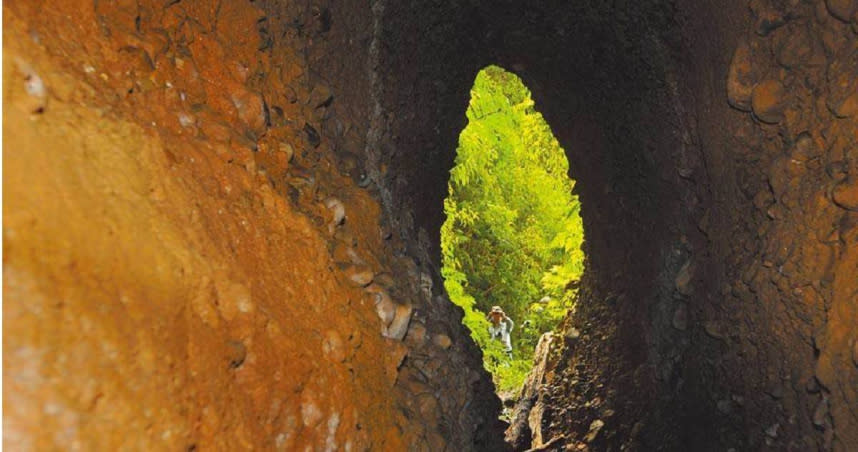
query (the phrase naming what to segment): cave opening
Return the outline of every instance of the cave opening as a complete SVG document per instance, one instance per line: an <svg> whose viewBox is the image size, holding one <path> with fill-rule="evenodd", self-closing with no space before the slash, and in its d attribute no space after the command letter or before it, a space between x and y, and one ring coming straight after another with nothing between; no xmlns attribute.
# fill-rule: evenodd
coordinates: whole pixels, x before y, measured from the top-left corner
<svg viewBox="0 0 858 452"><path fill-rule="evenodd" d="M483 364L492 375L499 396L508 408L512 406L533 364L535 351L543 336L550 333L574 306L577 285L584 268L582 245L584 238L578 198L573 192L576 182L568 177L569 161L547 123L536 108L530 92L518 76L494 64L480 70L474 81L466 114L468 123L461 133L444 203L446 219L441 229L442 275L450 300L464 310L463 322L483 352Z"/></svg>

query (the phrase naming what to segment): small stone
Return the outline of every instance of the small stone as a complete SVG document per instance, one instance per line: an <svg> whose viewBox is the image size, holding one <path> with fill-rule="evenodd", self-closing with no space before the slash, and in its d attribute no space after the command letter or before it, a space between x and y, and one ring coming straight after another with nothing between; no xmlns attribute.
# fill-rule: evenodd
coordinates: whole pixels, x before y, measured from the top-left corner
<svg viewBox="0 0 858 452"><path fill-rule="evenodd" d="M280 142L278 146L278 150L286 155L286 158L287 162L292 160L292 159L294 155L294 149L292 145L288 143L284 142Z"/></svg>
<svg viewBox="0 0 858 452"><path fill-rule="evenodd" d="M451 338L445 334L436 334L433 338L433 343L443 349L449 349L452 344Z"/></svg>
<svg viewBox="0 0 858 452"><path fill-rule="evenodd" d="M826 5L831 15L844 22L850 22L851 18L858 10L858 0L826 0Z"/></svg>
<svg viewBox="0 0 858 452"><path fill-rule="evenodd" d="M374 276L374 281L381 286L389 289L394 286L394 278L392 274L388 272L383 272L378 274Z"/></svg>
<svg viewBox="0 0 858 452"><path fill-rule="evenodd" d="M782 66L788 68L792 68L804 65L813 65L825 63L822 58L814 58L814 48L807 27L802 24L792 26L788 26L786 32L779 34L776 39L774 47L777 62Z"/></svg>
<svg viewBox="0 0 858 452"><path fill-rule="evenodd" d="M395 311L394 318L388 327L387 334L384 336L401 341L405 336L407 332L413 309L410 303L405 304L400 304L396 306Z"/></svg>
<svg viewBox="0 0 858 452"><path fill-rule="evenodd" d="M357 286L364 287L370 284L373 279L373 273L367 265L352 265L345 268L345 273L348 280Z"/></svg>
<svg viewBox="0 0 858 452"><path fill-rule="evenodd" d="M703 324L705 333L711 337L717 339L724 339L725 336L720 325L716 322L712 321L708 321Z"/></svg>
<svg viewBox="0 0 858 452"><path fill-rule="evenodd" d="M675 279L675 285L678 292L685 296L691 296L693 289L691 283L693 274L693 270L691 265L691 261L687 261L683 266L678 273Z"/></svg>
<svg viewBox="0 0 858 452"><path fill-rule="evenodd" d="M811 135L807 132L802 132L796 137L795 142L790 154L790 157L795 160L801 162L805 162L816 156L816 148Z"/></svg>
<svg viewBox="0 0 858 452"><path fill-rule="evenodd" d="M127 72L133 74L138 77L144 77L154 71L155 67L149 54L143 49L132 46L125 46L119 49L119 55L128 66L126 68Z"/></svg>
<svg viewBox="0 0 858 452"><path fill-rule="evenodd" d="M568 339L572 341L577 340L580 336L581 335L580 330L574 327L569 327L569 328L566 332L565 330L564 336Z"/></svg>
<svg viewBox="0 0 858 452"><path fill-rule="evenodd" d="M830 102L832 111L837 117L844 118L855 116L858 112L858 92L853 93L838 103Z"/></svg>
<svg viewBox="0 0 858 452"><path fill-rule="evenodd" d="M644 424L643 422L639 421L634 424L630 433L630 438L635 438L639 436L641 431L643 430Z"/></svg>
<svg viewBox="0 0 858 452"><path fill-rule="evenodd" d="M386 290L376 284L371 284L366 290L370 295L376 309L376 311L383 325L382 333L386 335L387 331L387 327L394 320L396 313L396 305L390 297Z"/></svg>
<svg viewBox="0 0 858 452"><path fill-rule="evenodd" d="M755 81L753 76L752 66L751 49L749 45L746 41L741 41L737 47L734 53L730 64L727 81L727 87L728 103L733 107L742 111L751 111L751 98Z"/></svg>
<svg viewBox="0 0 858 452"><path fill-rule="evenodd" d="M779 423L775 423L767 428L765 431L766 435L771 438L777 438L778 436L778 430L780 426L780 424Z"/></svg>
<svg viewBox="0 0 858 452"><path fill-rule="evenodd" d="M353 181L361 188L365 188L369 186L372 181L367 174L365 170L361 167L356 167L349 171L349 174Z"/></svg>
<svg viewBox="0 0 858 452"><path fill-rule="evenodd" d="M599 419L595 419L597 420L592 421L590 425L589 431L585 437L585 442L589 443L595 440L598 435L600 431L605 425L603 421Z"/></svg>
<svg viewBox="0 0 858 452"><path fill-rule="evenodd" d="M345 219L345 208L342 202L338 199L334 197L330 197L324 200L325 207L330 211L331 217L328 225L330 233L333 233L336 227L344 223Z"/></svg>
<svg viewBox="0 0 858 452"><path fill-rule="evenodd" d="M322 419L324 417L322 412L315 400L308 390L305 390L302 395L301 410L301 417L303 425L307 427L312 427L318 424Z"/></svg>
<svg viewBox="0 0 858 452"><path fill-rule="evenodd" d="M672 323L673 327L681 331L685 331L688 326L688 314L687 305L684 303L680 303L674 312Z"/></svg>
<svg viewBox="0 0 858 452"><path fill-rule="evenodd" d="M858 178L852 177L850 176L845 179L836 185L832 191L832 199L835 204L847 210L854 211L858 211Z"/></svg>
<svg viewBox="0 0 858 452"><path fill-rule="evenodd" d="M771 124L776 124L784 119L784 112L788 106L786 90L780 81L776 80L767 80L760 83L753 89L752 98L752 109L754 114L760 121Z"/></svg>
<svg viewBox="0 0 858 452"><path fill-rule="evenodd" d="M322 348L323 354L333 362L340 362L344 361L346 357L344 345L342 339L337 331L333 330L327 330L322 343Z"/></svg>

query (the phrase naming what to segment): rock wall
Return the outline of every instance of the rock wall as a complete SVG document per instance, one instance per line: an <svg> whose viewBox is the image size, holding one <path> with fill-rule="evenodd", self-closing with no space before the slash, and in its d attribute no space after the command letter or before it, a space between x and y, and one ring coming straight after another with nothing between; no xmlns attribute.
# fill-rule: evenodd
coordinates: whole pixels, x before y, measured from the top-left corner
<svg viewBox="0 0 858 452"><path fill-rule="evenodd" d="M849 175L855 138L852 103L857 75L854 69L854 2L754 2L529 2L454 3L382 2L384 43L379 54L382 110L380 160L389 169L382 187L384 207L396 224L421 226L429 238L430 258L437 260L436 242L444 184L464 106L463 96L476 70L488 63L497 63L521 75L568 154L583 206L588 264L579 306L563 328L580 330L580 337L559 347L560 358L548 374L541 438L563 438L549 446L600 450L624 447L640 450L849 449L853 447L855 367L852 355L856 297L854 288L852 183Z"/></svg>
<svg viewBox="0 0 858 452"><path fill-rule="evenodd" d="M342 110L348 98L363 99L362 85L334 89L320 75L319 48L359 34L322 6L281 2L257 7L248 2L183 1L7 2L4 6L4 378L4 447L17 450L85 449L268 450L425 450L495 448L503 439L486 433L501 426L490 415L500 409L478 355L448 303L438 298L425 266L405 251L398 233L385 224L365 169L362 148L346 148L367 134L361 111ZM345 84L345 75L327 74Z"/></svg>
<svg viewBox="0 0 858 452"><path fill-rule="evenodd" d="M858 224L855 188L858 88L856 6L854 0L603 1L508 1L240 2L135 0L115 2L7 2L4 6L4 390L4 444L11 448L361 449L502 450L498 400L439 278L438 236L447 179L474 75L486 64L496 63L521 75L567 153L582 203L588 261L578 304L549 350L534 447L585 450L850 450L856 447Z"/></svg>

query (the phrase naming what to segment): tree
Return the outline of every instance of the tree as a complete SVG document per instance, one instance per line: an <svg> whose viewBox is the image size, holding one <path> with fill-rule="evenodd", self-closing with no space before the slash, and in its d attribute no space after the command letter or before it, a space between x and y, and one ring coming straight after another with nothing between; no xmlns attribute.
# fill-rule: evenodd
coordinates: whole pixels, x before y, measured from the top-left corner
<svg viewBox="0 0 858 452"><path fill-rule="evenodd" d="M529 91L517 76L495 66L488 66L476 76L467 113L468 124L460 136L455 166L451 171L448 197L445 201L446 220L442 227L442 273L451 300L465 310L465 322L477 343L483 348L487 367L494 373L499 389L511 389L520 385L529 366L536 343L543 332L553 329L572 305L574 292L567 289L583 271L583 232L577 197L571 194L575 183L568 178L568 160L541 114L536 111ZM496 344L489 340L485 314L494 305L500 305L519 325L513 336L515 358L511 364L504 358Z"/></svg>

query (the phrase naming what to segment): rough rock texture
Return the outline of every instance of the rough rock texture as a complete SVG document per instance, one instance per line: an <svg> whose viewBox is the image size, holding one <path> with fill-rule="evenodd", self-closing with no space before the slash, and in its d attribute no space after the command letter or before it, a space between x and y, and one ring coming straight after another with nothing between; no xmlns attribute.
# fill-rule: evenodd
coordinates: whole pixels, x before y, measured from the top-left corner
<svg viewBox="0 0 858 452"><path fill-rule="evenodd" d="M4 418L4 447L16 450L405 450L497 448L503 438L486 436L502 425L491 416L500 409L476 350L451 309L430 313L435 301L419 261L402 252L398 235L381 224L380 210L361 177L361 157L337 153L337 140L352 127L331 108L337 100L329 87L313 76L307 50L326 30L326 12L303 4L280 4L268 14L248 2L95 2L8 2L4 6Z"/></svg>
<svg viewBox="0 0 858 452"><path fill-rule="evenodd" d="M243 2L142 1L4 3L4 444L14 448L310 448L501 450L497 400L438 278L438 237L446 184L474 75L486 64L497 63L521 76L566 151L582 204L588 262L577 310L566 319L546 375L540 419L542 450L853 450L858 448L858 156L858 7L850 0L437 1Z"/></svg>
<svg viewBox="0 0 858 452"><path fill-rule="evenodd" d="M541 446L545 443L542 433L542 414L545 408L543 395L545 391L545 384L550 376L546 374L548 370L554 367L557 363L551 360L552 345L556 341L553 333L549 332L542 335L535 349L533 367L522 386L515 409L515 416L506 432L506 440L514 450L522 450L532 446L536 447ZM555 360L558 354L554 353Z"/></svg>

